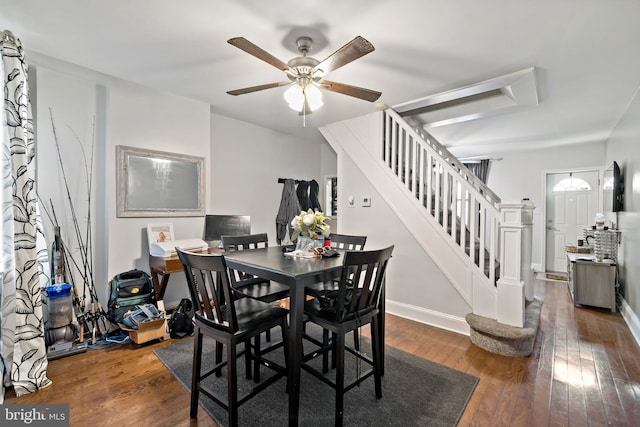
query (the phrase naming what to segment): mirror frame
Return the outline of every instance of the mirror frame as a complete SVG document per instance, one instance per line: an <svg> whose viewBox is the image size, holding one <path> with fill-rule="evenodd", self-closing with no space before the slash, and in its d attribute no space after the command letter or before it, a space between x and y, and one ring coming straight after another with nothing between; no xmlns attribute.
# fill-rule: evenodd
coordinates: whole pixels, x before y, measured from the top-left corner
<svg viewBox="0 0 640 427"><path fill-rule="evenodd" d="M125 146L116 146L117 164L117 217L178 217L205 216L205 181L204 158L200 157ZM145 171L132 169L133 164L130 160L134 157L148 158L196 165L197 183L196 189L181 188L180 192L192 190L191 199L195 201L194 205L182 208L153 206L132 208L130 178L140 175L140 179L153 180L153 177L143 176ZM168 183L177 178L170 175L164 179Z"/></svg>

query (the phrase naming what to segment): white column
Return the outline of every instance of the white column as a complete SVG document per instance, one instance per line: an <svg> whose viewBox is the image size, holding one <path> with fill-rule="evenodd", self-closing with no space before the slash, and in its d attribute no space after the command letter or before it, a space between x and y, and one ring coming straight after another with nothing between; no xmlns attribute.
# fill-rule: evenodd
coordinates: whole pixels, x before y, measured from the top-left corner
<svg viewBox="0 0 640 427"><path fill-rule="evenodd" d="M531 267L531 260L533 213L534 206L526 199L522 203L512 204L505 203L500 205L500 263L501 271L500 278L497 283L497 322L518 327L524 326L525 304L525 298L533 298L533 271Z"/></svg>

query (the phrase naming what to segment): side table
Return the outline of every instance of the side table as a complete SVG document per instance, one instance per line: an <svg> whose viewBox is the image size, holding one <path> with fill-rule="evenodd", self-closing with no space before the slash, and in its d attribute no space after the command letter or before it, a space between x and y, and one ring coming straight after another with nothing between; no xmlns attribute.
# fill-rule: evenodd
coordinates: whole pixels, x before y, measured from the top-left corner
<svg viewBox="0 0 640 427"><path fill-rule="evenodd" d="M181 263L177 255L166 257L161 257L149 255L149 262L150 274L156 295L156 300L163 300L169 278L172 273L179 273L184 271ZM208 253L221 253L224 251L219 248L209 248Z"/></svg>

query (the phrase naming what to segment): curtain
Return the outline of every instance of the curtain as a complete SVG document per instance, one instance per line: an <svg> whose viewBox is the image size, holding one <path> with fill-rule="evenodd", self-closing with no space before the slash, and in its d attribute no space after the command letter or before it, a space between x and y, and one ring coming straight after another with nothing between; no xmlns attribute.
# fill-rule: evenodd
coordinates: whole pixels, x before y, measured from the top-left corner
<svg viewBox="0 0 640 427"><path fill-rule="evenodd" d="M490 165L490 159L484 159L474 162L463 162L463 165L466 167L477 177L485 184L487 183Z"/></svg>
<svg viewBox="0 0 640 427"><path fill-rule="evenodd" d="M0 142L2 146L2 245L0 250L2 282L0 288L0 366L2 372L2 392L0 396L0 404L4 399L5 387L13 386L17 397L48 386L52 382L46 377L47 361L43 322L43 312L41 296L41 275L39 271L38 254L38 226L35 178L35 144L27 75L28 68L20 41L8 31L3 31L0 40L0 72L3 77L3 88L4 98L0 134Z"/></svg>

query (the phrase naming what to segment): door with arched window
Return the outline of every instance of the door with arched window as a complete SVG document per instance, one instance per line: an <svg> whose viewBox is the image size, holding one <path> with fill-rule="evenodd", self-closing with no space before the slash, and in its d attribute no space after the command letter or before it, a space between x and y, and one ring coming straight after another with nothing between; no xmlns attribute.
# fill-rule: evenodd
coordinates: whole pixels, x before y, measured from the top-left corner
<svg viewBox="0 0 640 427"><path fill-rule="evenodd" d="M594 218L598 210L599 180L599 170L556 173L548 173L546 179L546 271L561 272L566 272L567 265L565 247L570 244L577 245L578 236L583 236L584 228L590 227L594 222Z"/></svg>

